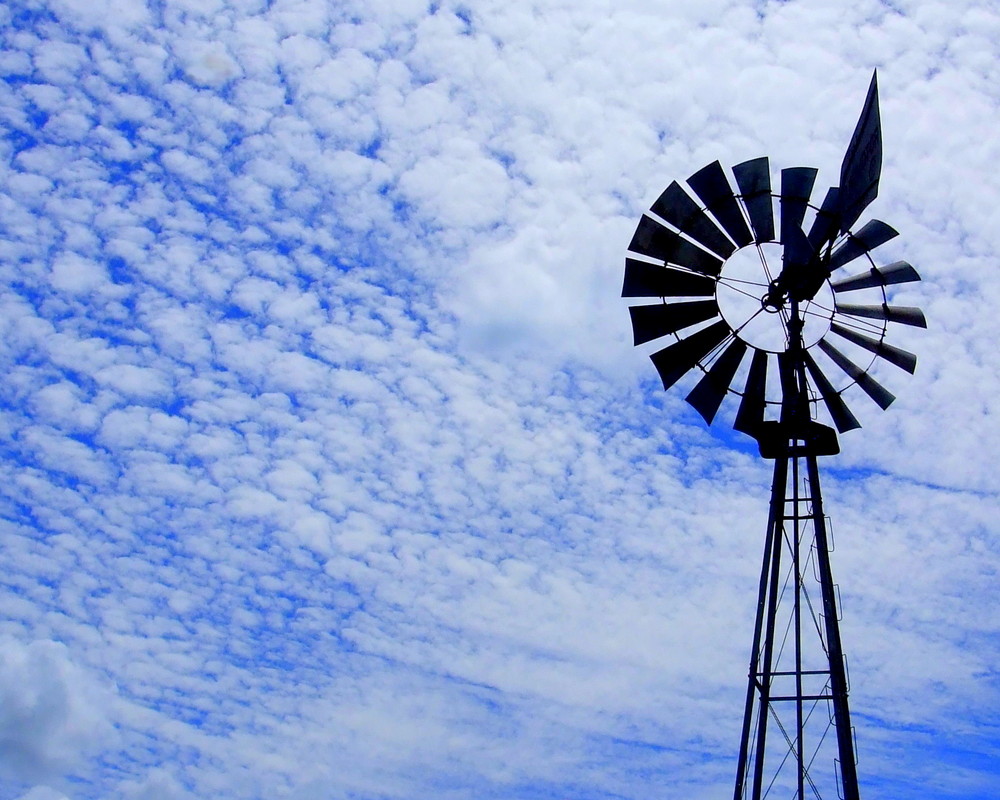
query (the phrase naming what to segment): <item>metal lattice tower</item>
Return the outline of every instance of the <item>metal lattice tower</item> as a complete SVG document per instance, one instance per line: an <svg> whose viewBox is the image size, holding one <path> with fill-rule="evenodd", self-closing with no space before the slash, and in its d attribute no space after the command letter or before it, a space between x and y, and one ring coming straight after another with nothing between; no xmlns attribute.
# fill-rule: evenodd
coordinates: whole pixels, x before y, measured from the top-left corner
<svg viewBox="0 0 1000 800"><path fill-rule="evenodd" d="M889 225L874 219L854 230L855 223L877 195L882 161L882 143L875 75L843 163L839 186L829 189L819 207L809 202L818 170L804 166L782 169L778 191L772 190L769 160L761 157L732 167L738 193L718 161L687 178L689 190L674 181L639 221L626 258L623 297L656 299L660 302L629 307L636 346L670 336L674 340L650 356L667 390L692 370L702 373L686 399L711 425L728 394L739 396L732 427L756 439L761 457L775 460L733 800L761 800L766 797L859 799L856 750L848 700L848 672L839 627L839 595L831 570L832 530L823 508L818 459L839 453L838 434L861 427L844 398L857 387L884 410L895 397L871 374L880 360L913 373L917 357L886 342L889 323L927 327L921 310L888 303L894 286L920 280L917 272L903 261L878 267L870 253L897 235ZM849 277L834 279L834 272L858 261L864 268ZM832 371L841 376L839 387L826 376ZM779 210L776 237L775 200Z"/></svg>

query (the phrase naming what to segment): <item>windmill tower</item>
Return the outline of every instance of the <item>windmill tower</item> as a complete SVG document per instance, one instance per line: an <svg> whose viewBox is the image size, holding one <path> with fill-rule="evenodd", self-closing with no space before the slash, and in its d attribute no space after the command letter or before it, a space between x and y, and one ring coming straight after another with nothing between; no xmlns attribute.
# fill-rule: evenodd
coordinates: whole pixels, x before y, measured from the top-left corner
<svg viewBox="0 0 1000 800"><path fill-rule="evenodd" d="M775 461L733 800L759 800L766 797L859 799L856 750L848 700L849 676L840 634L838 593L831 569L832 531L823 507L818 458L839 453L838 434L861 427L846 401L858 389L885 410L895 398L873 375L886 363L913 373L917 358L885 341L890 323L927 327L920 309L888 304L892 286L920 280L914 268L902 261L879 267L871 253L898 233L875 218L855 229L856 222L878 193L882 151L876 75L842 164L839 187L830 188L819 206L810 202L818 170L807 167L782 168L776 193L767 157L739 163L731 170L738 192L718 161L687 178L688 189L673 181L639 221L626 260L622 297L656 300L630 307L635 346L670 336L669 344L650 355L666 390L692 370L702 373L686 399L711 425L728 394L739 398L732 427L756 439L761 457Z"/></svg>

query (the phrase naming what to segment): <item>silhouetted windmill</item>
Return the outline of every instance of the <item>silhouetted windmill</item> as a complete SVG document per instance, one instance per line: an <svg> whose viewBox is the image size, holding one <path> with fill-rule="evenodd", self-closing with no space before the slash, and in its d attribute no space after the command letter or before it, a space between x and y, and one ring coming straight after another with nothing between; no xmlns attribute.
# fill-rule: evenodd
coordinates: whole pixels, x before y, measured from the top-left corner
<svg viewBox="0 0 1000 800"><path fill-rule="evenodd" d="M818 170L804 166L781 169L778 192L773 191L768 158L757 158L732 167L737 192L719 162L711 163L686 180L690 191L674 181L641 219L629 246L622 296L657 298L660 302L630 307L635 345L671 335L672 343L650 355L666 390L693 369L703 373L685 399L711 424L728 393L740 397L732 427L756 438L761 456L775 461L734 798L758 800L766 796L859 799L856 754L848 701L848 674L840 637L838 597L830 566L831 532L822 504L817 458L839 453L838 433L861 427L843 396L855 384L884 410L895 398L870 374L880 359L913 373L916 357L885 342L889 322L926 328L920 309L889 305L887 287L920 279L905 261L877 267L871 252L898 234L888 224L873 219L854 231L853 226L878 192L882 151L876 75L842 164L839 187L830 188L818 207L809 202ZM833 279L841 268L858 264L853 276ZM774 200L779 209L776 239ZM842 376L836 385L827 375Z"/></svg>

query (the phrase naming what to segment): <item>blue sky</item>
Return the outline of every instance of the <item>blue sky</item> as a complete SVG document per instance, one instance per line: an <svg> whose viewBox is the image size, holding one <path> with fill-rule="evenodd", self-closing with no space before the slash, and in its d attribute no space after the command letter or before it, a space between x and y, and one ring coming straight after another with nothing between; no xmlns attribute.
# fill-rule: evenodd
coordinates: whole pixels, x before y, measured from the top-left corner
<svg viewBox="0 0 1000 800"><path fill-rule="evenodd" d="M690 383L663 393L644 347L634 349L620 279L634 224L666 185L717 159L726 165L769 154L773 166L818 166L820 186L834 184L873 69L878 67L885 155L880 196L868 211L901 231L879 258L913 262L925 280L899 287L895 301L925 309L929 330L901 329L892 341L920 355L916 374L878 373L899 399L885 414L863 396L851 403L865 427L842 437L843 453L823 463L827 508L833 522L864 797L982 799L1000 787L997 482L1000 189L999 10L974 2L546 2L148 2L141 0L13 1L0 8L0 239L2 583L0 590L0 800L177 800L208 797L319 800L710 798L731 792L770 470L726 424L709 429L683 400Z"/></svg>

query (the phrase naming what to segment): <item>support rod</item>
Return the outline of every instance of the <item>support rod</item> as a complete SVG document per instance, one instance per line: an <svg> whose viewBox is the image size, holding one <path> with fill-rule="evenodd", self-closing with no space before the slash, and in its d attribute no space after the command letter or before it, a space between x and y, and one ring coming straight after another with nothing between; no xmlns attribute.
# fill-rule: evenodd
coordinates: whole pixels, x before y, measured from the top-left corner
<svg viewBox="0 0 1000 800"><path fill-rule="evenodd" d="M829 555L829 547L820 489L818 466L815 455L809 455L806 459L809 482L811 488L817 559L817 565L820 573L826 637L830 662L835 726L836 726L844 800L859 800L859 794L852 726L850 720L845 660L841 640L835 591Z"/></svg>
<svg viewBox="0 0 1000 800"><path fill-rule="evenodd" d="M758 687L757 678L762 635L766 613L772 552L781 547L780 538L781 521L784 510L784 489L787 478L788 460L779 458L775 460L769 509L768 530L765 544L760 578L746 699L743 726L734 794L734 800L742 800L747 776L754 703Z"/></svg>
<svg viewBox="0 0 1000 800"><path fill-rule="evenodd" d="M808 797L860 800L853 737L849 711L847 679L830 558L829 536L823 508L816 449L802 432L812 425L801 334L802 325L795 300L791 301L788 325L789 340L782 369L783 404L778 438L784 441L775 458L767 530L762 561L734 795L734 800L762 800L776 787L780 796L803 800ZM810 594L817 589L821 598L822 620L817 619ZM788 550L791 562L784 567L781 552ZM827 737L832 726L836 735Z"/></svg>

